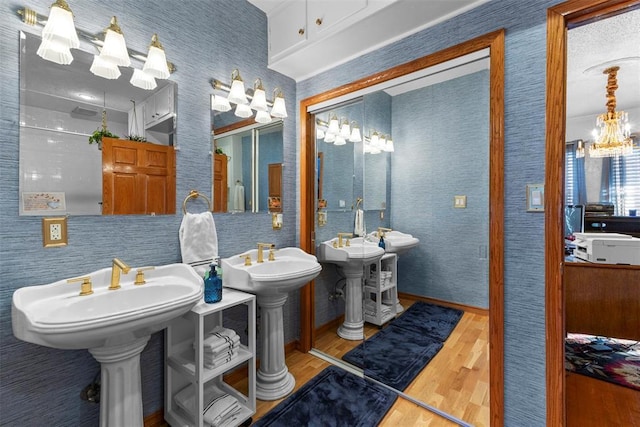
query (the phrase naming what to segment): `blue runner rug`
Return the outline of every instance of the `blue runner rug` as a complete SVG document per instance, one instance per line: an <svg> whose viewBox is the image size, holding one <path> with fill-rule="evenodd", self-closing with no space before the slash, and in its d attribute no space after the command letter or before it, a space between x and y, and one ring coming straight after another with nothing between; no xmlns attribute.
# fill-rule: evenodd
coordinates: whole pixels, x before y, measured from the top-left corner
<svg viewBox="0 0 640 427"><path fill-rule="evenodd" d="M279 404L253 425L263 427L269 426L274 427L278 426L287 427L301 426L318 427L368 427L378 425L397 398L396 393L365 379L361 378L335 366L330 366L322 371L297 391Z"/></svg>
<svg viewBox="0 0 640 427"><path fill-rule="evenodd" d="M411 382L439 351L459 321L464 313L460 310L423 302L416 302L396 319L390 322L388 326L344 355L343 360L363 369L366 376L377 380L398 390L405 390Z"/></svg>

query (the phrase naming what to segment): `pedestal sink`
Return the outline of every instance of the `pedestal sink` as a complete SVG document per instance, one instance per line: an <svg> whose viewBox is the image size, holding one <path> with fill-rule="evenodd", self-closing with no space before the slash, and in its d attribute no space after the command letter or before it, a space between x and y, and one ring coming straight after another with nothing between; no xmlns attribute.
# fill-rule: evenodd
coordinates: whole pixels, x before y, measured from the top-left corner
<svg viewBox="0 0 640 427"><path fill-rule="evenodd" d="M419 239L407 233L400 232L396 230L391 230L384 233L385 247L385 252L390 253L395 253L399 257L399 256L416 247L419 243ZM372 232L366 237L377 245L379 241L378 232ZM401 313L404 309L397 298L395 302L396 306L396 313ZM386 299L383 298L383 303L389 305L395 303L390 298Z"/></svg>
<svg viewBox="0 0 640 427"><path fill-rule="evenodd" d="M364 270L363 266L377 262L386 252L376 244L359 237L350 240L347 247L345 242L340 246L341 239L335 238L321 243L317 251L318 261L336 264L346 278L345 295L345 319L343 323L338 329L337 333L341 337L348 340L360 340L364 338L364 320L362 304L362 286Z"/></svg>
<svg viewBox="0 0 640 427"><path fill-rule="evenodd" d="M185 313L202 298L202 280L191 267L185 264L173 264L157 267L145 273L144 284L134 285L134 272L123 276L118 290L109 290L112 268L107 268L87 274L91 285L83 284L82 289L92 288L93 294L80 295L80 283L69 283L65 279L50 284L20 288L14 292L12 302L12 324L14 336L24 341L58 349L87 349L101 364L100 425L104 427L126 426L130 427L143 426L143 420L139 356L152 334L165 328L171 320Z"/></svg>
<svg viewBox="0 0 640 427"><path fill-rule="evenodd" d="M222 259L221 265L223 270L223 286L240 290L256 295L257 304L260 308L260 332L261 342L260 367L256 376L256 397L261 400L277 400L289 394L295 386L295 380L285 364L284 339L284 330L282 308L286 301L289 292L299 288L315 278L322 269L315 256L310 255L298 248L290 247L275 250L273 260L269 260L267 256L258 255L259 250L253 250L228 258ZM250 264L244 260L250 259ZM256 261L263 258L263 262Z"/></svg>

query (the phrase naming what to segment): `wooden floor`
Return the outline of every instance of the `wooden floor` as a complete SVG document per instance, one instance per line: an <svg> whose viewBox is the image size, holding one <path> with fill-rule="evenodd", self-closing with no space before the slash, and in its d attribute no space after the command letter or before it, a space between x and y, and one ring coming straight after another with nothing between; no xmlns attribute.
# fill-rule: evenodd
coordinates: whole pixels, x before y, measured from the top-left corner
<svg viewBox="0 0 640 427"><path fill-rule="evenodd" d="M466 312L440 351L404 392L410 396L477 427L489 426L489 336L488 315ZM382 420L380 426L454 426L458 425L400 397ZM295 351L287 355L286 364L296 380L294 392L330 364L312 355ZM333 329L316 338L316 347L326 353L339 359L344 354L359 343L339 338ZM260 418L285 398L275 401L257 401L257 410L253 421ZM379 330L377 326L365 324L365 336L369 337ZM231 384L241 390L246 388L246 379L244 383ZM403 301L405 308L409 305Z"/></svg>

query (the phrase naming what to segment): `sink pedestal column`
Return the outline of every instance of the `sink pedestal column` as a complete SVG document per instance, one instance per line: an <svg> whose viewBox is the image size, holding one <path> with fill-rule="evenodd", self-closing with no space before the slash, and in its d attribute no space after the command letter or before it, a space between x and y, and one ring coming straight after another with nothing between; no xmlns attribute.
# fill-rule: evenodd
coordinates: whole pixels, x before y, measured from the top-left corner
<svg viewBox="0 0 640 427"><path fill-rule="evenodd" d="M342 338L349 340L362 340L364 336L363 328L364 324L362 293L363 265L353 265L341 266L340 268L346 278L345 293L345 319L342 325L338 329L337 334Z"/></svg>
<svg viewBox="0 0 640 427"><path fill-rule="evenodd" d="M101 365L100 423L100 427L143 427L143 411L141 385L140 356L150 337L146 336L125 344L89 349L89 351Z"/></svg>
<svg viewBox="0 0 640 427"><path fill-rule="evenodd" d="M260 328L259 332L261 340L260 365L256 378L256 395L258 399L268 401L277 400L289 394L295 386L295 380L285 363L283 314L282 308L287 299L287 295L276 294L274 295L257 295L257 303L260 308Z"/></svg>

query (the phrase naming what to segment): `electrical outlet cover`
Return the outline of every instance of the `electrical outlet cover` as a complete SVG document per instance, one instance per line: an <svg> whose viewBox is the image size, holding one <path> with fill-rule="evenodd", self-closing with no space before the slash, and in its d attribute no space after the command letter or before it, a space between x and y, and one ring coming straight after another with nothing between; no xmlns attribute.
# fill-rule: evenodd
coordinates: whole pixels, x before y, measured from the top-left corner
<svg viewBox="0 0 640 427"><path fill-rule="evenodd" d="M67 245L67 217L46 217L42 219L43 247L58 247Z"/></svg>

